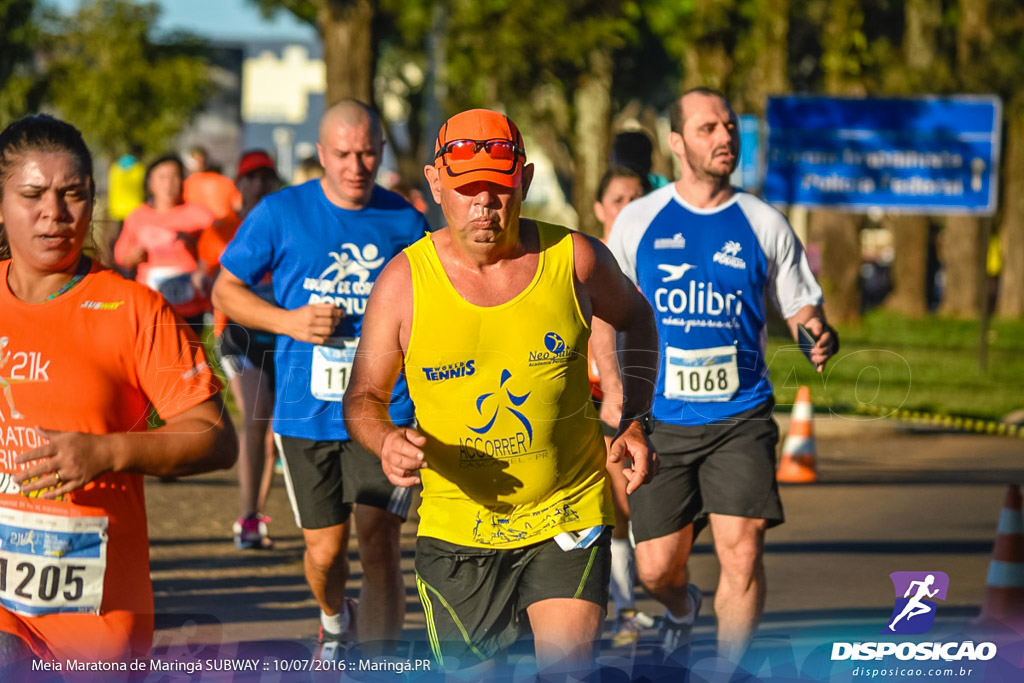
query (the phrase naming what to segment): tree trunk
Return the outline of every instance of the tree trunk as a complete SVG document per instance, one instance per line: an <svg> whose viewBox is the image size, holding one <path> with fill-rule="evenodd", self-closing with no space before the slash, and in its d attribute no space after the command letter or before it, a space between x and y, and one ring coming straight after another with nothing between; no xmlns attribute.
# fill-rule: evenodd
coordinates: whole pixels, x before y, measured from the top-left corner
<svg viewBox="0 0 1024 683"><path fill-rule="evenodd" d="M596 49L589 55L587 72L583 77L574 95L575 128L574 133L575 163L576 170L573 186L573 205L579 217L579 230L596 237L602 235L602 227L593 212L592 208L600 181L607 165L611 116L612 59L608 49Z"/></svg>
<svg viewBox="0 0 1024 683"><path fill-rule="evenodd" d="M700 86L710 87L725 92L733 67L733 61L722 44L715 42L702 42L687 52L684 58L685 69L683 82L684 90Z"/></svg>
<svg viewBox="0 0 1024 683"><path fill-rule="evenodd" d="M372 33L373 5L369 0L319 0L318 26L323 43L326 72L326 106L330 106L345 98L354 98L369 104L373 103L373 81L375 64Z"/></svg>
<svg viewBox="0 0 1024 683"><path fill-rule="evenodd" d="M788 64L789 0L763 0L759 3L758 16L750 42L761 47L756 56L746 77L746 85L742 94L743 112L763 115L768 96L789 93L790 87L787 72Z"/></svg>
<svg viewBox="0 0 1024 683"><path fill-rule="evenodd" d="M821 209L812 211L809 218L809 242L820 244L822 263L819 279L824 295L828 317L840 323L859 320L861 299L860 284L861 250L859 230L864 218L860 215ZM864 96L865 88L859 69L851 69L851 63L859 57L853 37L860 34L863 24L863 14L856 0L834 0L829 7L829 14L822 31L823 54L821 60L824 70L824 89L829 95L848 96Z"/></svg>
<svg viewBox="0 0 1024 683"><path fill-rule="evenodd" d="M883 220L892 233L894 244L894 261L892 265L893 290L883 303L888 310L909 315L922 315L928 311L928 272L929 220L924 216L890 215ZM934 68L938 35L942 20L942 0L907 0L904 11L905 23L902 49L903 63L887 70L888 89L895 93L917 92L926 87L929 72Z"/></svg>
<svg viewBox="0 0 1024 683"><path fill-rule="evenodd" d="M926 74L933 66L938 35L942 22L942 0L907 0L905 7L905 23L903 54L907 68L916 74Z"/></svg>
<svg viewBox="0 0 1024 683"><path fill-rule="evenodd" d="M985 71L988 64L987 53L992 41L992 35L988 18L989 0L959 0L958 4L960 16L957 31L957 74L962 88L969 92L987 91L988 86Z"/></svg>
<svg viewBox="0 0 1024 683"><path fill-rule="evenodd" d="M903 314L918 316L927 313L927 273L929 222L926 216L912 216L895 215L886 217L884 224L892 232L894 243L894 259L892 266L893 289L884 303L886 309Z"/></svg>
<svg viewBox="0 0 1024 683"><path fill-rule="evenodd" d="M1003 174L1003 195L1004 201L1001 225L999 229L1003 267L1000 277L997 311L1000 316L1024 317L1024 95L1019 95L1006 109L1008 119Z"/></svg>
<svg viewBox="0 0 1024 683"><path fill-rule="evenodd" d="M948 216L941 237L942 242L941 251L944 268L943 298L939 313L943 315L958 317L976 317L979 312L979 269L984 247L981 243L981 232L980 219L973 216Z"/></svg>
<svg viewBox="0 0 1024 683"><path fill-rule="evenodd" d="M860 215L819 209L810 215L809 242L820 244L822 265L819 280L823 291L827 316L831 321L846 322L857 321L860 313L860 282L861 251L859 228L863 219Z"/></svg>

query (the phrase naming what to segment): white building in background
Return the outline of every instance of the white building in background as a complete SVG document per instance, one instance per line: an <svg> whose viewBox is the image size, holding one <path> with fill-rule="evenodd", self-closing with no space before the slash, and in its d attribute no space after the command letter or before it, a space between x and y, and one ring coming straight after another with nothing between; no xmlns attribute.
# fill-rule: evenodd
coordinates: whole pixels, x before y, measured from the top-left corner
<svg viewBox="0 0 1024 683"><path fill-rule="evenodd" d="M319 43L301 44L269 43L249 43L245 46L241 78L242 87L241 106L243 125L243 142L245 149L257 147L271 151L277 160L279 173L284 179L290 179L301 161L316 154L315 146L318 134L318 124L325 107L325 68Z"/></svg>

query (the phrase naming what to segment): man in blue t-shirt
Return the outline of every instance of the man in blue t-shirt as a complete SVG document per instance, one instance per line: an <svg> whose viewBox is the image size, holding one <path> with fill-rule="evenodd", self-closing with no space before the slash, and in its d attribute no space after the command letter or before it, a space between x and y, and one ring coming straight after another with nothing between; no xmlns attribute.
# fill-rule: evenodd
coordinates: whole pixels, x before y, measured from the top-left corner
<svg viewBox="0 0 1024 683"><path fill-rule="evenodd" d="M249 214L222 256L222 270L213 291L214 304L241 325L276 333L275 364L277 381L273 421L275 436L285 468L286 488L306 544L305 575L322 612L318 656L327 659L340 658L357 633L364 646L399 639L405 612L405 592L400 570L399 533L410 503L410 489L394 487L384 475L379 460L350 439L341 416L341 401L349 380L367 300L378 275L390 259L429 230L424 217L397 194L374 185L384 144L378 115L363 103L349 99L331 107L321 119L317 149L325 176L268 196ZM347 547L351 506L358 503L355 513L360 556L364 568L361 597L364 608L356 619L354 602L343 597L348 574ZM412 424L413 410L404 381L398 381L389 410L398 425ZM276 303L266 302L251 290L270 272Z"/></svg>
<svg viewBox="0 0 1024 683"><path fill-rule="evenodd" d="M681 179L625 206L613 226L609 246L623 270L654 306L660 341L661 360L653 410L656 430L651 439L659 454L662 469L652 483L631 494L630 503L638 576L650 594L668 608L661 630L664 655L686 659L691 630L701 603L701 591L690 583L687 563L696 531L710 522L721 571L715 598L720 656L738 661L762 615L765 596L763 549L765 530L784 521L774 473L778 430L772 418L773 393L765 360L765 293L770 294L795 336L800 323L817 339L809 355L819 371L838 348L838 337L825 321L822 297L800 243L784 216L762 201L728 185L740 152L736 116L723 94L701 87L684 94L672 107L670 145L683 166Z"/></svg>

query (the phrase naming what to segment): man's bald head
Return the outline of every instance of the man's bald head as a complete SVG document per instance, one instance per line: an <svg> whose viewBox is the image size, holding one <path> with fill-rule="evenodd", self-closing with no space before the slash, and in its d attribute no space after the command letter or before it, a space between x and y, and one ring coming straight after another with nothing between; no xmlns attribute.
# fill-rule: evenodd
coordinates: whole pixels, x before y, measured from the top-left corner
<svg viewBox="0 0 1024 683"><path fill-rule="evenodd" d="M383 143L383 133L379 118L375 111L368 105L356 99L344 99L330 107L321 118L319 129L319 139L321 143L338 127L353 128L368 126L372 138L376 144Z"/></svg>
<svg viewBox="0 0 1024 683"><path fill-rule="evenodd" d="M379 118L369 106L356 100L344 100L329 108L321 120L317 149L320 162L324 170L321 185L328 199L337 206L351 210L359 210L371 201L376 176L382 160L383 138Z"/></svg>
<svg viewBox="0 0 1024 683"><path fill-rule="evenodd" d="M719 98L728 105L729 103L725 95L721 92L712 88L702 86L689 89L683 95L675 101L670 108L669 114L671 130L681 135L686 118L686 102L696 97L712 97Z"/></svg>

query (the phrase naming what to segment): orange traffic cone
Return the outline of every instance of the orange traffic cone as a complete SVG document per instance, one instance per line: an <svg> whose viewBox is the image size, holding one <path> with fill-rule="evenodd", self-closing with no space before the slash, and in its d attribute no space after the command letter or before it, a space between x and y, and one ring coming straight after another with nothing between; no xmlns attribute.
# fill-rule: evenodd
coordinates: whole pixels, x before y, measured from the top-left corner
<svg viewBox="0 0 1024 683"><path fill-rule="evenodd" d="M999 520L993 554L989 567L986 592L978 622L999 622L1020 631L1024 626L1024 516L1022 512L1022 499L1019 485L1009 485Z"/></svg>
<svg viewBox="0 0 1024 683"><path fill-rule="evenodd" d="M808 386L800 386L791 416L789 433L785 441L781 460L776 476L777 481L783 483L812 483L818 480L816 468L816 448L813 431L813 410L810 398L810 392Z"/></svg>

